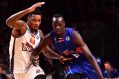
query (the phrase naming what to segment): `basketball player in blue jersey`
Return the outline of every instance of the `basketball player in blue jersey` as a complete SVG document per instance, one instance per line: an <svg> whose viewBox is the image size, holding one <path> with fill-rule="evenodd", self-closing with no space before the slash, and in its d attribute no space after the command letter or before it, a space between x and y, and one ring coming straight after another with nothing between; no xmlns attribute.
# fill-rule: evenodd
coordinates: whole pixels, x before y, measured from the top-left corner
<svg viewBox="0 0 119 79"><path fill-rule="evenodd" d="M65 57L71 58L73 59L69 60L63 62L64 65L64 69L66 74L66 79L86 79L84 78L93 79L103 79L103 77L100 69L94 57L91 53L89 49L85 43L84 42L81 36L78 32L71 28L66 28L65 26L65 22L63 16L59 14L55 14L57 15L54 15L52 19L52 23L53 31L47 35L46 35L44 39L39 47L39 51L43 50L47 45L52 45L55 50L57 50L57 53ZM38 48L37 49L38 51Z"/></svg>
<svg viewBox="0 0 119 79"><path fill-rule="evenodd" d="M9 48L10 60L10 68L14 75L15 79L47 79L45 78L45 74L44 72L39 65L36 64L36 66L32 65L32 61L30 61L30 58L32 54L33 49L35 49L40 43L44 37L42 32L39 28L38 30L40 23L41 25L41 10L40 12L37 8L41 7L41 6L46 3L43 2L40 2L36 3L30 7L14 14L11 16L6 20L6 24L10 27L13 28L11 36L10 44ZM49 50L45 51L45 54L47 54L47 56L52 55L49 57L56 59L60 58L59 55L55 54L52 53L52 50L51 50L47 48ZM26 22L22 20L19 20L25 15L28 14L27 21L28 22ZM38 58L37 56L36 58Z"/></svg>

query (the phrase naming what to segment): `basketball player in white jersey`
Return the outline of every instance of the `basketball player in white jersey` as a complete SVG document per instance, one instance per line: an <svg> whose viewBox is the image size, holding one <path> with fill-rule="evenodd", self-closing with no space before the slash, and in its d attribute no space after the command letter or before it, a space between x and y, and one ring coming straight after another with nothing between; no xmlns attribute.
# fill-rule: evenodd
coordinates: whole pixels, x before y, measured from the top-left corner
<svg viewBox="0 0 119 79"><path fill-rule="evenodd" d="M40 2L36 3L30 7L14 14L11 16L6 20L6 24L10 27L13 28L11 36L10 44L9 49L10 57L10 61L11 65L10 65L12 72L13 70L14 78L17 79L45 79L45 74L44 72L39 65L35 66L31 64L33 63L30 61L30 57L32 53L33 49L35 49L39 44L44 37L42 31L38 29L40 24L41 24L41 12L36 9L37 8L41 7L41 6L46 3L44 2ZM19 20L25 15L28 14L27 21L28 22L26 22L22 20ZM56 59L59 57L54 55L54 57L54 60L56 57ZM51 56L52 56L53 56L52 54ZM51 57L52 59L53 57Z"/></svg>

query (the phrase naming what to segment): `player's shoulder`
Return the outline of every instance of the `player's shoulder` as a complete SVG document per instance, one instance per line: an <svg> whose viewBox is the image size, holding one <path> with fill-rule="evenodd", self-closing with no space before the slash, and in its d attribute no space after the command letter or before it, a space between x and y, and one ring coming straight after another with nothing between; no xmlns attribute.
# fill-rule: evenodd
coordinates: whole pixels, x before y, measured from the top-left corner
<svg viewBox="0 0 119 79"><path fill-rule="evenodd" d="M14 37L19 37L25 34L28 26L26 22L22 20L18 20L17 19L16 24L13 25L11 24L12 29L13 27L12 34Z"/></svg>
<svg viewBox="0 0 119 79"><path fill-rule="evenodd" d="M27 29L25 28L21 30L22 29L18 29L14 28L12 31L11 35L16 38L23 36L26 32Z"/></svg>
<svg viewBox="0 0 119 79"><path fill-rule="evenodd" d="M73 29L72 33L75 34L79 34L79 32L77 30Z"/></svg>

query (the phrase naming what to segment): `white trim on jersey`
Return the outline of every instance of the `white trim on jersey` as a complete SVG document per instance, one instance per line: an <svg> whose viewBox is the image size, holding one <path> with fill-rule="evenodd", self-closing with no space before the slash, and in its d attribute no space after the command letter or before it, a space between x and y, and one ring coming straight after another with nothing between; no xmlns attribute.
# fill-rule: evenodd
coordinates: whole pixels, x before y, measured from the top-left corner
<svg viewBox="0 0 119 79"><path fill-rule="evenodd" d="M14 52L15 50L14 59L14 70L13 68L15 74L16 73L22 73L27 71L31 64L30 57L33 49L37 47L39 44L41 40L40 35L39 29L36 35L31 35L33 34L29 31L28 27L24 35L20 37L16 38L14 38L12 35L11 38L9 47L10 61L12 57L12 53L14 40L15 39L16 39L15 42L15 46L14 50L15 48Z"/></svg>

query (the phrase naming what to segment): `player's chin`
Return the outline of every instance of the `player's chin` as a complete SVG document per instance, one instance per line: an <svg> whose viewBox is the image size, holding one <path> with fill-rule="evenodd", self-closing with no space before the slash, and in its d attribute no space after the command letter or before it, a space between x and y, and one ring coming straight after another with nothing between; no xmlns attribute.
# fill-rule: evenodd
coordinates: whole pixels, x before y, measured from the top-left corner
<svg viewBox="0 0 119 79"><path fill-rule="evenodd" d="M62 33L60 32L56 32L56 34L60 35Z"/></svg>
<svg viewBox="0 0 119 79"><path fill-rule="evenodd" d="M34 30L36 30L40 27L34 27Z"/></svg>

